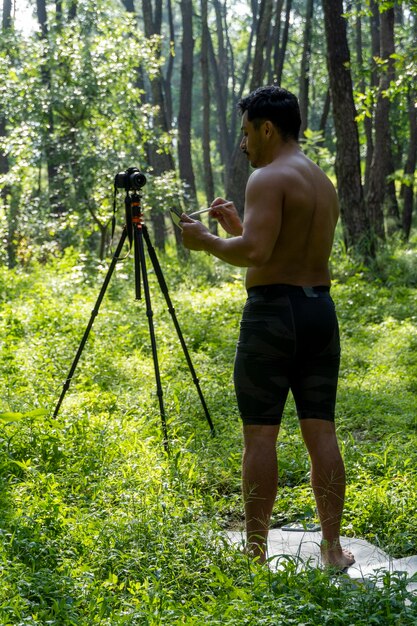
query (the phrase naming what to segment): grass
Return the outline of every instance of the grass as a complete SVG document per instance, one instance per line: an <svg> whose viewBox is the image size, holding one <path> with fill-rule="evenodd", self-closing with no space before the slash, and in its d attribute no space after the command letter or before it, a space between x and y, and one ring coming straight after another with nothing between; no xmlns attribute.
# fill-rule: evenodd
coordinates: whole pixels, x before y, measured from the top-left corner
<svg viewBox="0 0 417 626"><path fill-rule="evenodd" d="M57 420L51 416L105 275L104 267L71 251L50 265L12 271L0 268L0 386L0 492L0 624L24 625L216 625L412 625L417 621L417 603L400 574L381 574L361 586L287 559L281 572L271 573L253 563L225 542L224 529L242 527L240 488L241 433L232 384L232 365L244 292L242 273L202 254L181 266L172 251L160 257L177 315L218 435L213 439L170 317L152 271L149 275L171 454L164 451L145 304L135 301L131 261L118 265ZM337 249L333 258L334 296L340 319L343 350L337 424L349 476L343 534L365 538L395 557L417 554L416 471L417 463L416 428L417 332L415 327L417 259L414 247L387 250L373 269L360 268ZM274 511L274 525L314 516L307 457L300 438L293 403L288 403L279 444L280 488Z"/></svg>

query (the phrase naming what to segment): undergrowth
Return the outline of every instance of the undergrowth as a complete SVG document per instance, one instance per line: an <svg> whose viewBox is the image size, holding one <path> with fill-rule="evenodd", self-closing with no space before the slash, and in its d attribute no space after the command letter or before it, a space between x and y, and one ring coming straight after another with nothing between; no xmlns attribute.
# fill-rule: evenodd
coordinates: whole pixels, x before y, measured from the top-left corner
<svg viewBox="0 0 417 626"><path fill-rule="evenodd" d="M362 584L302 565L294 558L284 557L276 573L256 565L226 540L226 530L243 528L240 483L241 433L232 384L232 367L244 292L242 272L203 255L193 254L188 261L179 261L172 250L159 256L183 336L217 433L213 437L165 301L152 269L149 276L170 454L165 451L145 302L134 299L134 277L130 258L117 267L56 420L53 412L95 303L107 268L70 250L51 264L10 271L0 267L1 387L0 446L0 624L117 625L323 625L416 624L417 603L401 573L382 573ZM417 341L416 320L417 284L417 254L413 246L385 251L372 269L359 266L337 248L332 261L334 279L332 291L340 319L343 354L336 422L349 476L342 534L366 539L395 557L417 554L417 518L414 501L417 484L416 419ZM309 466L292 403L288 402L279 443L280 487L274 511L274 524L315 517L315 510L309 483Z"/></svg>

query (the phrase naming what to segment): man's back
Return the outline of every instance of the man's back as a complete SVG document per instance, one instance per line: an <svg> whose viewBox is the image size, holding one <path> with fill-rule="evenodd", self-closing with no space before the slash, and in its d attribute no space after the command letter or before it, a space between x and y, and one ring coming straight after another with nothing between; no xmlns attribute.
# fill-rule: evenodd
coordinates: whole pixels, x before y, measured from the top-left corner
<svg viewBox="0 0 417 626"><path fill-rule="evenodd" d="M281 213L279 229L273 250L269 258L264 264L248 268L246 282L248 287L255 285L281 283L307 286L320 285L328 285L330 281L328 263L339 213L336 192L331 182L320 168L306 157L298 148L293 146L275 159L272 163L254 172L248 182L247 199L251 198L250 186L254 184L254 177L261 178L261 188L268 194L276 195L276 211ZM263 220L262 209L262 198L259 199L256 218ZM259 180L255 184L259 190Z"/></svg>

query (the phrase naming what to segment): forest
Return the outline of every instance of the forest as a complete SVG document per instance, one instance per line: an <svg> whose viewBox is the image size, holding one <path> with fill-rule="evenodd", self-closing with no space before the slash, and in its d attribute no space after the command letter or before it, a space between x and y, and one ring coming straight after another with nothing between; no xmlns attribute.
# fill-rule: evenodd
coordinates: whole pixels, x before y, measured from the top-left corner
<svg viewBox="0 0 417 626"><path fill-rule="evenodd" d="M304 150L334 178L340 198L342 237L347 248L372 259L378 247L393 236L408 240L412 232L417 141L416 102L416 2L332 1L326 2L293 0L252 2L151 2L80 1L48 3L40 0L26 9L33 17L28 30L14 14L11 0L3 0L1 49L0 170L2 249L3 260L10 268L33 258L46 258L72 246L104 256L110 239L114 175L134 165L147 175L144 203L157 248L163 250L171 233L168 210L172 205L185 209L210 204L216 195L226 195L243 211L248 165L239 148L240 121L236 105L241 97L262 84L280 84L298 95L302 114L301 142Z"/></svg>
<svg viewBox="0 0 417 626"><path fill-rule="evenodd" d="M208 255L185 250L169 209L189 211L208 206L217 195L233 200L242 216L249 167L242 151L238 101L259 85L278 84L298 95L302 117L300 148L327 173L337 189L341 212L331 259L332 291L340 323L342 351L336 422L348 478L342 536L365 539L395 559L417 554L417 313L416 161L417 155L417 5L415 0L193 0L2 0L0 58L0 387L0 624L41 626L180 626L414 626L417 622L416 581L397 571L381 571L362 583L283 555L278 570L262 566L226 540L226 531L244 529L240 476L243 439L233 386L232 370L242 308L245 302L244 271ZM309 460L301 438L294 402L288 399L279 440L279 487L271 525L317 521L310 483ZM126 222L123 174L134 166L146 177L140 190L144 219L166 286L146 254L152 311L137 293L137 266L127 244L106 286L117 240ZM71 379L67 378L89 322L93 322ZM170 310L174 310L193 366L186 359ZM215 431L209 426L195 380L196 376ZM201 219L216 234L218 224L202 214ZM154 347L162 378L158 389ZM150 335L149 318L153 318L155 346ZM162 296L167 285L172 306Z"/></svg>

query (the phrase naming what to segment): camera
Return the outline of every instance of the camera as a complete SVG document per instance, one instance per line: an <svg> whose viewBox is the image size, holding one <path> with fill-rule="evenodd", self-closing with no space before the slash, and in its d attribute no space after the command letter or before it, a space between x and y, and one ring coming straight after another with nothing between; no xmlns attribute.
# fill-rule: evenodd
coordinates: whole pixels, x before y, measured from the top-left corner
<svg viewBox="0 0 417 626"><path fill-rule="evenodd" d="M115 188L123 188L127 191L132 190L136 191L141 189L146 183L146 178L144 174L140 172L139 168L134 167L130 167L123 172L116 174L115 179Z"/></svg>

